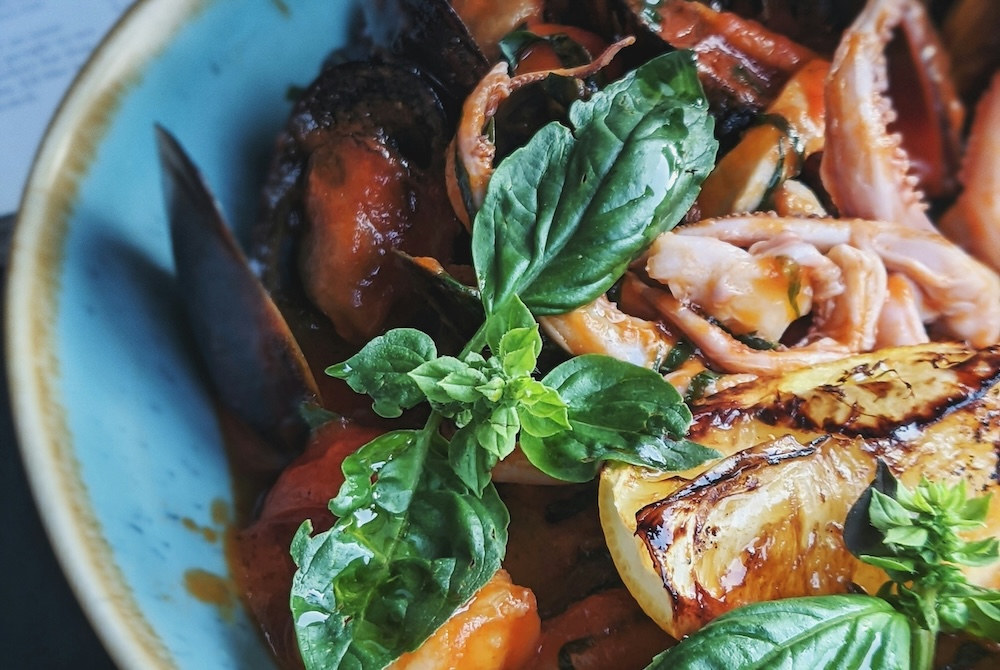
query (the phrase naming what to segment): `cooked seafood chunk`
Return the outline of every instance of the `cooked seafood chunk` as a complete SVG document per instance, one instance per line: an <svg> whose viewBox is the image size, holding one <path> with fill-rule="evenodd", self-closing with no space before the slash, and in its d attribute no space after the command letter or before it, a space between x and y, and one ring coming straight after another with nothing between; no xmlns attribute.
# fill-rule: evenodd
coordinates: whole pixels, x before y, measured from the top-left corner
<svg viewBox="0 0 1000 670"><path fill-rule="evenodd" d="M1000 276L936 232L915 230L900 224L852 219L798 219L760 215L729 217L676 228L675 234L711 237L744 247L772 238L780 233L792 233L824 253L840 243L877 253L889 272L901 274L911 280L920 293L921 316L925 323L932 322L949 336L966 341L979 348L1000 341Z"/></svg>
<svg viewBox="0 0 1000 670"><path fill-rule="evenodd" d="M810 245L786 238L780 248L771 243L766 248L754 247L747 249L713 238L664 233L650 246L645 265L647 275L668 287L673 296L682 302L697 305L736 335L755 334L767 340L777 341L792 321L811 310L814 300L814 285L819 298L830 299L844 290L839 268Z"/></svg>
<svg viewBox="0 0 1000 670"><path fill-rule="evenodd" d="M603 295L593 302L563 315L542 317L539 322L546 334L572 355L599 353L644 367L658 369L674 343L653 323L625 313Z"/></svg>
<svg viewBox="0 0 1000 670"><path fill-rule="evenodd" d="M964 111L948 78L949 61L922 4L917 0L871 0L846 32L836 52L826 90L826 144L821 169L823 184L843 216L896 222L915 229L933 230L919 188L931 195L944 195L953 191ZM897 48L903 64L894 66L886 54L889 47ZM892 95L906 96L906 101L893 106ZM894 40L892 31L899 30L899 37Z"/></svg>
<svg viewBox="0 0 1000 670"><path fill-rule="evenodd" d="M1000 272L1000 72L993 77L991 86L978 105L975 114L962 173L964 189L957 201L945 215L939 225L944 234L954 240L974 256L996 270Z"/></svg>
<svg viewBox="0 0 1000 670"><path fill-rule="evenodd" d="M449 668L465 667L486 670L516 670L522 667L535 652L540 625L534 597L530 590L513 584L508 574L501 570L443 625L415 651L405 654L388 666L392 670L443 670Z"/></svg>
<svg viewBox="0 0 1000 670"><path fill-rule="evenodd" d="M465 101L456 134L447 150L446 161L447 191L455 212L466 228L471 230L472 220L484 201L487 187L493 172L496 145L485 131L501 105L515 92L524 87L541 81L550 75L577 78L591 77L609 65L620 50L634 42L634 38L628 37L610 46L590 63L578 67L550 69L510 75L506 62L497 63L480 81Z"/></svg>

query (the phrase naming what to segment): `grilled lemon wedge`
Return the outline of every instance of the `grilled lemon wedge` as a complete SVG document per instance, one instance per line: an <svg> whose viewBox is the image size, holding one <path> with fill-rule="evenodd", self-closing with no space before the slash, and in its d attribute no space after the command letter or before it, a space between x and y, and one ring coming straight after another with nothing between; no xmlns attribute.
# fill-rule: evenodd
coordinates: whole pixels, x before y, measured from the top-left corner
<svg viewBox="0 0 1000 670"><path fill-rule="evenodd" d="M882 459L905 485L913 487L922 475L944 481L966 480L970 496L998 490L998 453L1000 449L1000 346L977 351L958 345L936 343L884 350L730 388L693 407L694 423L689 438L719 450L725 457L692 471L665 475L622 464L606 468L601 476L599 500L602 526L621 578L648 615L675 638L694 631L721 613L750 602L797 596L845 592L853 582L873 592L887 578L881 571L859 562L843 547L842 526L848 510L873 478L877 459ZM986 568L966 571L973 583L1000 588L998 570ZM983 536L1000 535L1000 496L994 496Z"/></svg>

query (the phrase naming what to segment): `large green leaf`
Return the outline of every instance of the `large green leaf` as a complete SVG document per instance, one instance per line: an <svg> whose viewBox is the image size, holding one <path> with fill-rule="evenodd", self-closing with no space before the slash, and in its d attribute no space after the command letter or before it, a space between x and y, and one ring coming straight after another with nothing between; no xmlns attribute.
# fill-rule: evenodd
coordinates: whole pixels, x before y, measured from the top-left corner
<svg viewBox="0 0 1000 670"><path fill-rule="evenodd" d="M415 649L496 573L506 548L508 515L493 486L487 486L480 497L470 491L448 464L447 444L439 435L425 431L394 431L373 440L344 461L345 485L329 506L340 518L331 530L312 537L310 523L303 524L292 543L292 555L298 567L293 583L290 603L301 655L308 670L343 668L382 668L403 653Z"/></svg>
<svg viewBox="0 0 1000 670"><path fill-rule="evenodd" d="M676 52L656 58L569 110L572 130L556 122L548 125L496 167L473 229L473 254L482 299L488 313L515 293L537 315L565 313L596 298L613 285L636 255L659 234L675 225L694 201L702 181L713 167L717 144L713 136L713 125L690 52Z"/></svg>
<svg viewBox="0 0 1000 670"><path fill-rule="evenodd" d="M797 598L759 603L739 608L721 616L655 659L647 670L911 670L910 657L911 627L906 617L896 611L885 600L863 595L843 595Z"/></svg>

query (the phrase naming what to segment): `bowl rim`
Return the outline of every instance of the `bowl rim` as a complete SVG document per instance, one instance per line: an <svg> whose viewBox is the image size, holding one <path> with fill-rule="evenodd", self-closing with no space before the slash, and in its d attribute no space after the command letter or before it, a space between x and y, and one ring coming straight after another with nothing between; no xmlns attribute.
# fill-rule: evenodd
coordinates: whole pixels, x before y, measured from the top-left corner
<svg viewBox="0 0 1000 670"><path fill-rule="evenodd" d="M67 228L81 183L95 158L95 151L120 108L120 102L185 23L197 17L211 3L204 0L134 0L95 47L70 84L47 125L22 191L8 254L3 318L7 379L15 436L29 486L51 547L85 615L114 662L122 668L176 669L176 661L140 610L103 537L74 454L71 435L64 421L66 411L58 392L59 362L56 355L54 324L60 301L60 274Z"/></svg>

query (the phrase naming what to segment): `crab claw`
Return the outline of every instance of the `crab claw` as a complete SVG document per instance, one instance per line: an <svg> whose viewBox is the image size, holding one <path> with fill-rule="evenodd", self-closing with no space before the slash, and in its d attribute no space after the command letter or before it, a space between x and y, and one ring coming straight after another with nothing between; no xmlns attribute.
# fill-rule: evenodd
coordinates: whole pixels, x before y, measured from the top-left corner
<svg viewBox="0 0 1000 670"><path fill-rule="evenodd" d="M229 230L200 173L173 136L157 124L156 135L177 280L195 340L221 402L227 406L284 455L292 456L302 450L308 429L300 414L302 403L319 403L319 391L304 358L283 317L248 265L244 255Z"/></svg>

